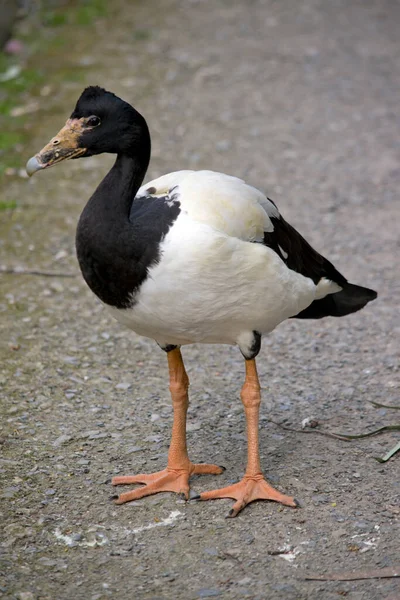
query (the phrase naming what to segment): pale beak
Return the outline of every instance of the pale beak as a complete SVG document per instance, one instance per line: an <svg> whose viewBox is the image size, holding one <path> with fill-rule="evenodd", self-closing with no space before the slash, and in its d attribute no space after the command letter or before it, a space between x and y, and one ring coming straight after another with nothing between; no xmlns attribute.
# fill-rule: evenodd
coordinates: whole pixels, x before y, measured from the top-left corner
<svg viewBox="0 0 400 600"><path fill-rule="evenodd" d="M61 161L83 155L88 150L79 145L81 135L83 131L83 122L79 119L69 119L66 124L52 140L37 154L29 159L26 165L26 171L29 177L36 172L43 169L48 168Z"/></svg>

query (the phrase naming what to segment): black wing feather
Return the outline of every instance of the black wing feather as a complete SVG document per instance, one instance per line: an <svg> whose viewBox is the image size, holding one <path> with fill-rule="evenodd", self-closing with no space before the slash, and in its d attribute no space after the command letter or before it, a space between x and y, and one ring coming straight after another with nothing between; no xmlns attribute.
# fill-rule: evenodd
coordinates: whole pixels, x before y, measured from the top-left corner
<svg viewBox="0 0 400 600"><path fill-rule="evenodd" d="M308 307L294 317L301 318L321 318L327 316L343 316L357 311L364 307L367 303L377 297L377 293L373 290L348 283L347 279L334 267L332 263L316 251L312 247L295 229L281 217L269 215L274 228L274 232L264 232L264 244L274 250L290 269L312 279L316 286L323 277L338 284L342 290L315 301ZM274 202L268 198L275 206Z"/></svg>

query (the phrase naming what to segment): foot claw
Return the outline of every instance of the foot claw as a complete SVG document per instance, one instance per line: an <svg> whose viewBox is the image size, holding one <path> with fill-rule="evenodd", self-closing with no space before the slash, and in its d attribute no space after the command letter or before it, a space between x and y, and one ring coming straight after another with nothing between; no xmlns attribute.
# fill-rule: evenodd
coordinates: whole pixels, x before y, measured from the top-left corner
<svg viewBox="0 0 400 600"><path fill-rule="evenodd" d="M189 496L189 501L193 501L201 499L201 496L197 493L190 491Z"/></svg>

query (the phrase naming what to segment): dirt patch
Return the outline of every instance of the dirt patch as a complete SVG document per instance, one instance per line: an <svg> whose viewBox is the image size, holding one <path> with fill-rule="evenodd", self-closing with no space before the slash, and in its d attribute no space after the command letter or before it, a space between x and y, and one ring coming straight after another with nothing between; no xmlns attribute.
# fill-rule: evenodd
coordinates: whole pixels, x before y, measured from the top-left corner
<svg viewBox="0 0 400 600"><path fill-rule="evenodd" d="M149 179L180 168L211 168L240 176L267 191L288 219L353 281L379 290L380 299L352 317L314 322L286 322L264 341L258 363L263 387L261 443L262 463L271 483L302 500L303 509L290 511L271 503L253 503L235 520L224 519L232 502L186 503L173 495L163 494L118 508L111 503L110 476L165 467L171 423L165 356L154 343L119 328L85 286L78 273L74 249L74 229L81 208L112 162L110 156L68 162L28 181L10 177L3 201L16 203L1 212L1 264L75 273L71 278L1 274L1 351L0 380L2 387L2 592L5 599L27 600L137 598L141 600L214 598L379 600L400 595L397 580L342 582L304 581L303 574L391 567L399 560L398 456L382 466L374 460L397 442L397 434L350 442L282 431L268 419L299 427L306 417L317 419L322 428L352 434L395 422L396 412L375 407L369 401L399 405L397 273L399 157L398 92L399 83L398 8L392 3L355 3L306 0L294 10L292 2L253 1L248 3L155 1L114 4L113 15L98 22L90 36L76 28L78 54L54 50L61 63L84 66L81 81L58 82L34 116L33 135L20 151L21 165L61 128L84 84L101 84L130 101L147 117L154 141ZM245 425L238 393L243 379L242 359L236 348L195 346L183 350L192 384L188 444L193 460L215 462L228 468L217 484L238 481L245 466ZM193 480L193 490L208 490L217 482L211 475Z"/></svg>

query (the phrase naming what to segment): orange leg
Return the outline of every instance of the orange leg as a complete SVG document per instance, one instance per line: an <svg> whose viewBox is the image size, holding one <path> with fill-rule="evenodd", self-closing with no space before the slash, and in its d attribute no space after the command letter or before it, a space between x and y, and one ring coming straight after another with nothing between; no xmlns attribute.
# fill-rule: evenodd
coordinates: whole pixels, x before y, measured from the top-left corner
<svg viewBox="0 0 400 600"><path fill-rule="evenodd" d="M261 395L255 360L246 360L246 378L241 393L241 398L244 406L247 424L248 452L248 460L245 475L241 481L233 485L223 488L203 493L197 498L204 500L223 498L232 498L237 500L227 516L234 517L250 502L263 499L276 501L288 506L297 507L298 503L295 499L287 496L274 489L264 478L261 469L259 455L258 424L259 420L259 410Z"/></svg>
<svg viewBox="0 0 400 600"><path fill-rule="evenodd" d="M126 502L161 492L176 492L182 494L187 500L189 496L189 479L191 474L221 474L225 468L210 464L194 464L189 460L186 443L186 418L189 401L188 394L189 380L185 369L180 350L177 348L167 353L169 367L170 389L174 412L171 444L169 450L167 468L156 473L128 476L117 476L112 479L112 485L129 484L144 484L143 486L122 494L115 499L116 504L122 504Z"/></svg>

